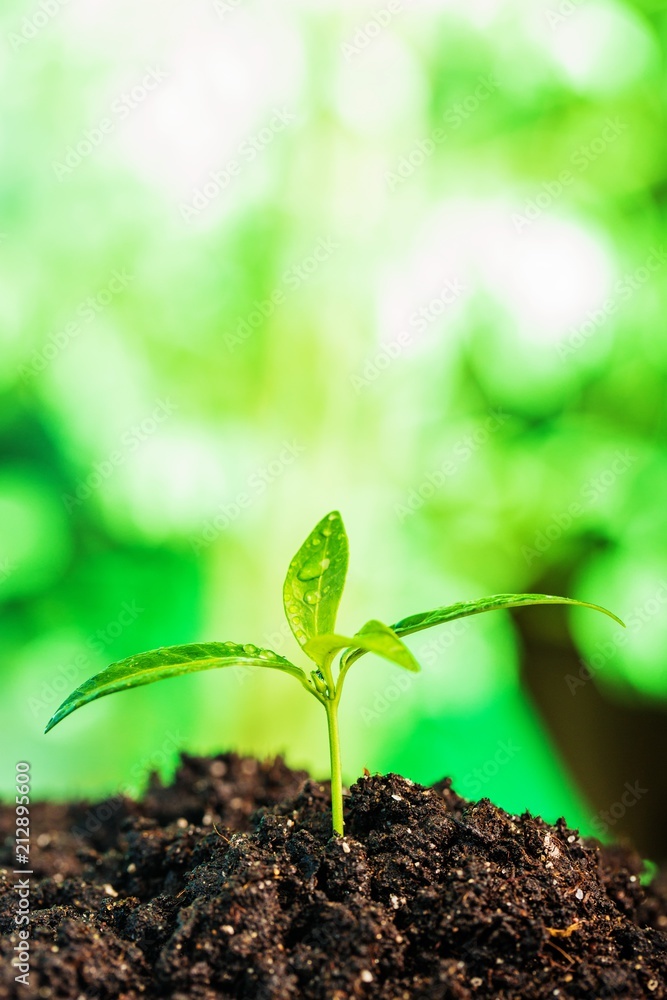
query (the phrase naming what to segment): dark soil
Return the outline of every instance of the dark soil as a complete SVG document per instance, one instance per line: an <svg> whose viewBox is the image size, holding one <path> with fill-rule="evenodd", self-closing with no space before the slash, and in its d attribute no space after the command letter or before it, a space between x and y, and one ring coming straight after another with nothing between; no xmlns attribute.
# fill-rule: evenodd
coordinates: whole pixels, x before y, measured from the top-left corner
<svg viewBox="0 0 667 1000"><path fill-rule="evenodd" d="M352 787L346 805L346 838L331 838L328 790L278 761L267 763L226 755L210 759L185 757L172 785L164 787L155 778L141 803L115 798L96 805L33 805L32 812L30 986L16 985L11 964L16 906L12 807L1 809L0 929L3 933L0 998L228 1000L346 1000L359 997L404 1000L575 998L667 998L667 881L658 879L648 889L641 885L642 860L630 850L586 843L561 820L553 826L527 814L514 817L484 800L469 803L452 791L448 779L428 789L395 775L364 777Z"/></svg>

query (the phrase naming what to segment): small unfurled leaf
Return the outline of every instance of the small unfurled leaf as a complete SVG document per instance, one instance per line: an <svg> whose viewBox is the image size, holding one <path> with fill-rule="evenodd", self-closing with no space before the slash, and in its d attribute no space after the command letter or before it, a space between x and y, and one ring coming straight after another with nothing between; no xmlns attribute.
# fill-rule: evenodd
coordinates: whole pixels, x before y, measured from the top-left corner
<svg viewBox="0 0 667 1000"><path fill-rule="evenodd" d="M322 519L313 530L292 560L284 583L283 594L285 612L292 631L299 644L304 648L309 640L320 634L333 632L346 575L348 562L348 541L340 514L336 510Z"/></svg>
<svg viewBox="0 0 667 1000"><path fill-rule="evenodd" d="M391 627L398 636L403 636L468 616L499 609L511 609L525 606L551 604L563 604L587 607L602 612L624 627L624 623L612 612L598 605L558 596L535 594L499 594L473 601L461 602L404 618ZM366 652L362 647L349 652L345 658L348 665Z"/></svg>
<svg viewBox="0 0 667 1000"><path fill-rule="evenodd" d="M361 648L365 652L373 652L399 665L408 670L416 672L420 670L419 665L410 651L391 628L376 620L371 620L352 637L336 634L323 634L310 639L304 647L304 651L318 663L322 663L330 656L341 650L351 648ZM345 665L345 657L342 658L341 667Z"/></svg>
<svg viewBox="0 0 667 1000"><path fill-rule="evenodd" d="M231 642L220 643L210 642L163 647L132 656L112 664L79 686L63 703L51 718L46 728L46 733L68 715L85 704L105 695L187 673L233 666L254 666L272 668L287 672L309 688L308 679L302 670L283 657L271 651L249 644L241 645Z"/></svg>

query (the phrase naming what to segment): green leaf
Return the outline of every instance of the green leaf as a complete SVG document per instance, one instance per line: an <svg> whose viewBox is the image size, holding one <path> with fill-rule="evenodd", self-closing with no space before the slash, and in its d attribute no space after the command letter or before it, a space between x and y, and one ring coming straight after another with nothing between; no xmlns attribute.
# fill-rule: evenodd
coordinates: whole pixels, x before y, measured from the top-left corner
<svg viewBox="0 0 667 1000"><path fill-rule="evenodd" d="M303 648L305 652L320 664L330 656L343 649L362 647L364 652L373 652L413 672L418 672L421 668L410 651L391 628L376 620L371 620L352 637L336 634L323 634L310 639ZM344 667L345 657L340 665Z"/></svg>
<svg viewBox="0 0 667 1000"><path fill-rule="evenodd" d="M323 518L312 531L290 564L283 590L285 612L292 631L299 644L304 648L309 640L320 634L333 632L346 575L348 562L348 541L340 514L335 510Z"/></svg>
<svg viewBox="0 0 667 1000"><path fill-rule="evenodd" d="M404 618L391 627L398 636L403 636L468 616L499 609L510 609L525 606L545 604L565 604L586 607L602 612L624 627L624 623L612 612L598 605L558 596L534 594L503 594L491 596L474 601L461 602ZM347 666L367 651L359 647L345 656Z"/></svg>
<svg viewBox="0 0 667 1000"><path fill-rule="evenodd" d="M269 650L259 648L251 644L241 645L231 642L219 643L211 642L164 647L138 654L112 664L79 686L63 703L51 718L46 728L46 733L68 715L85 704L105 695L187 673L238 665L266 667L281 670L294 676L310 690L310 685L304 672L285 658Z"/></svg>

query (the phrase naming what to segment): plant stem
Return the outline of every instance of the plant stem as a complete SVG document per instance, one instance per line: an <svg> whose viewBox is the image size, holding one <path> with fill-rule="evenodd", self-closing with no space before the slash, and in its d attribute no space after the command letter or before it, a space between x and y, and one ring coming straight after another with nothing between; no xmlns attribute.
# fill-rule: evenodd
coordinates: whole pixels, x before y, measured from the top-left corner
<svg viewBox="0 0 667 1000"><path fill-rule="evenodd" d="M327 715L331 771L331 787L332 821L334 833L344 836L343 800L342 791L342 780L338 718L338 697L327 698L324 702Z"/></svg>

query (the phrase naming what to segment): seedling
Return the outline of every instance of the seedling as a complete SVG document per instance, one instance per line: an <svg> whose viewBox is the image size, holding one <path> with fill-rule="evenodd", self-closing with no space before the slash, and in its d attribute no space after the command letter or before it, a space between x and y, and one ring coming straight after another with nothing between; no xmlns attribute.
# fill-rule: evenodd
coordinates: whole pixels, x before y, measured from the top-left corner
<svg viewBox="0 0 667 1000"><path fill-rule="evenodd" d="M367 652L372 652L410 671L419 672L420 666L402 639L406 635L460 618L496 609L506 609L539 604L569 604L592 608L608 615L620 624L625 624L611 612L597 605L557 596L533 594L503 594L455 604L405 618L390 627L373 618L352 636L336 633L335 624L348 566L348 541L340 514L333 511L319 522L290 563L283 589L284 609L291 629L300 647L315 664L315 669L305 670L275 652L249 644L208 642L164 647L129 657L111 665L79 686L60 706L47 725L46 733L68 715L85 704L105 695L182 674L216 668L239 666L253 666L279 670L292 676L324 707L327 719L331 768L332 821L335 833L342 835L344 826L338 710L345 679L352 664Z"/></svg>

